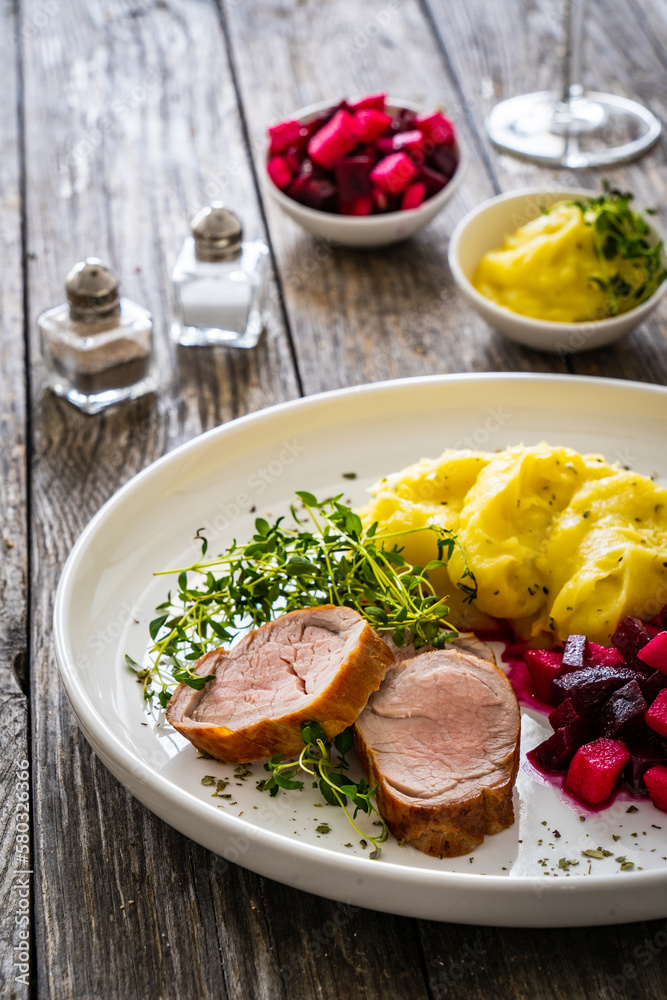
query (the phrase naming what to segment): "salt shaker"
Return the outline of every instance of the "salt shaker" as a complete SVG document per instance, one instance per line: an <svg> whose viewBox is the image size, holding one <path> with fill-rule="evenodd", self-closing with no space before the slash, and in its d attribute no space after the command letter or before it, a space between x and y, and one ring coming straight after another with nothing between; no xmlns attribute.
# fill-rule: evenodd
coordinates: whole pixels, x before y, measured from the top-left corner
<svg viewBox="0 0 667 1000"><path fill-rule="evenodd" d="M110 405L124 400L137 398L156 389L157 381L153 360L152 323L150 313L132 301L120 296L118 277L97 258L88 258L73 267L66 279L67 301L42 313L37 320L50 388L88 414L94 414Z"/></svg>
<svg viewBox="0 0 667 1000"><path fill-rule="evenodd" d="M178 255L172 274L174 317L171 328L173 341L184 346L223 345L246 348L256 346L262 331L262 308L265 291L268 256L268 247L261 240L243 241L243 227L239 218L219 202L214 202L197 213L191 223L192 236L186 238Z"/></svg>

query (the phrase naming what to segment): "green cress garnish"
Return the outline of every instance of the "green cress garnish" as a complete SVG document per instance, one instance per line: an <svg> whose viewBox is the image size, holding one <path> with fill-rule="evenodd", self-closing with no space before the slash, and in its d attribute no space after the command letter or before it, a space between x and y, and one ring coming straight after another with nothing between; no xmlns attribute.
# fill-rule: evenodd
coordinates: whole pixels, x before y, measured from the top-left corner
<svg viewBox="0 0 667 1000"><path fill-rule="evenodd" d="M272 523L257 517L252 541L242 546L234 541L226 553L213 560L203 561L209 545L200 528L196 535L202 546L202 560L185 569L167 571L178 575L178 593L158 606L159 616L150 623L152 666L142 667L126 654L126 662L143 686L144 698L151 703L155 696L163 708L168 705L172 692L180 682L200 691L214 675L196 676L193 663L209 650L230 642L240 633L264 624L289 611L325 604L352 607L378 631L391 632L394 643L402 647L410 636L417 649L430 641L438 649L458 633L446 620L449 609L444 598L439 598L428 578L429 571L444 568L457 547L463 556L464 571L457 585L464 594L464 602L472 602L477 594L476 583L456 535L443 527L427 526L399 534L427 531L434 533L439 557L422 567L409 564L394 541L399 533L379 533L377 521L365 530L358 515L340 501L342 494L320 502L309 492L297 492L309 522L302 521L291 506L294 527L285 526L282 516ZM302 772L313 778L326 802L342 808L352 826L362 836L362 845L373 844L372 859L380 858L380 844L388 838L387 827L370 800L377 790L369 788L363 776L358 783L349 778L346 755L354 744L351 728L330 740L316 721L300 726L304 748L296 760L286 761L283 754L273 754L264 766L270 775L257 786L275 796L279 790L300 790L305 783L296 776ZM358 812L378 815L379 836L364 835L355 822ZM355 806L352 815L348 809L348 799Z"/></svg>
<svg viewBox="0 0 667 1000"><path fill-rule="evenodd" d="M439 526L427 526L399 534L428 531L435 535L438 557L423 567L409 565L395 541L399 533L380 533L377 522L364 530L360 517L340 501L343 494L320 502L309 492L296 492L308 517L301 521L292 505L294 527L286 526L283 516L272 523L257 517L251 542L239 546L235 540L225 553L210 561L203 561L209 544L199 530L196 537L202 542L202 559L186 569L166 571L177 575L178 592L156 608L160 615L150 623L152 665L143 668L129 657L125 660L141 682L146 701L156 697L164 709L179 682L200 691L212 675L200 677L193 672L194 662L211 649L231 643L238 634L264 624L289 611L325 604L351 607L361 614L375 630L391 633L395 643L401 647L411 636L417 649L429 641L439 649L458 631L445 620L449 610L444 598L439 598L428 578L429 571L445 567L456 547L463 553L464 571L457 585L468 603L476 598L476 583L455 534Z"/></svg>
<svg viewBox="0 0 667 1000"><path fill-rule="evenodd" d="M603 194L588 200L572 202L581 210L585 224L593 228L595 252L600 261L603 277L591 276L590 280L606 294L608 314L614 316L629 311L650 297L667 277L667 271L663 264L663 243L652 244L649 226L638 212L633 211L630 206L634 196L609 187L608 183L603 182ZM617 264L620 260L628 262L636 269L637 284L631 283L619 273ZM654 214L653 210L648 209L646 214Z"/></svg>
<svg viewBox="0 0 667 1000"><path fill-rule="evenodd" d="M384 821L372 803L370 798L376 794L376 786L370 790L363 776L358 783L354 782L346 772L349 767L346 757L354 742L352 728L346 729L331 741L317 722L301 724L301 736L305 746L297 760L285 761L284 754L273 754L264 767L271 775L259 784L260 790L268 790L273 797L281 790L300 790L305 782L296 778L301 771L315 779L313 786L318 787L325 801L334 806L342 807L349 822L360 836L374 845L370 857L377 860L381 854L380 844L387 840L388 830ZM379 835L372 836L363 832L355 822L359 810L370 816L375 812L382 828ZM352 816L347 807L348 797L355 806ZM338 753L338 758L332 758L332 743ZM330 832L322 827L318 827L319 832Z"/></svg>

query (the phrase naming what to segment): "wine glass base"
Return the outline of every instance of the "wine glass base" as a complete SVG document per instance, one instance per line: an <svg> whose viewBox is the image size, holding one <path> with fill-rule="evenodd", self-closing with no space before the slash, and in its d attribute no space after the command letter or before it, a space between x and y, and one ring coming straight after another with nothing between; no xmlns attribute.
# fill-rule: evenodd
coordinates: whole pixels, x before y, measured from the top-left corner
<svg viewBox="0 0 667 1000"><path fill-rule="evenodd" d="M641 155L655 144L660 135L661 123L652 113L638 103L621 97L589 91L565 104L554 92L540 92L511 98L498 104L486 119L487 132L495 146L506 152L543 165L573 169L611 165L629 161Z"/></svg>

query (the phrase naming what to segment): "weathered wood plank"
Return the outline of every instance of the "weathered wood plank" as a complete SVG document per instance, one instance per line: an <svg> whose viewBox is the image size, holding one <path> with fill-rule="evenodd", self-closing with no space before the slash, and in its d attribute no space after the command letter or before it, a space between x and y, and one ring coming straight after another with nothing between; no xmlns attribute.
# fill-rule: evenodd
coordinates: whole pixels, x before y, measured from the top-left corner
<svg viewBox="0 0 667 1000"><path fill-rule="evenodd" d="M482 0L454 4L446 0L424 0L446 60L459 78L463 112L470 120L491 163L498 188L504 190L528 186L597 188L603 175L615 186L635 192L638 205L658 208L657 224L667 229L667 181L663 143L639 161L612 170L576 172L550 170L495 153L484 130L484 118L498 101L512 95L559 87L564 43L564 13L567 5L558 0L536 4L529 0L511 0L502 4L489 4ZM585 79L589 87L631 97L643 102L664 120L667 115L667 42L664 21L664 4L659 0L640 5L592 0L587 21L586 70ZM663 309L620 343L603 349L569 356L569 369L579 374L629 378L660 383L667 382L667 322Z"/></svg>
<svg viewBox="0 0 667 1000"><path fill-rule="evenodd" d="M170 267L194 210L214 197L223 197L243 215L248 237L263 235L263 226L248 164L216 9L208 2L74 3L50 7L27 1L24 17L40 27L23 40L26 116L28 240L33 257L29 270L31 328L40 310L61 300L64 274L75 260L92 253L110 261L121 274L125 293L153 311L162 384L158 395L90 419L43 391L41 366L34 365L34 589L31 609L34 758L36 768L35 843L37 950L40 995L59 998L234 996L225 986L225 972L262 947L254 929L220 944L215 911L225 914L245 897L243 872L232 868L213 892L202 887L217 862L155 819L115 782L81 737L59 685L51 643L52 600L62 564L75 538L98 507L128 478L166 450L219 422L298 394L298 383L277 295L271 296L266 336L254 352L173 350L168 339ZM202 869L201 884L196 885L191 870Z"/></svg>
<svg viewBox="0 0 667 1000"><path fill-rule="evenodd" d="M159 396L92 421L36 390L36 493L39 528L34 557L40 585L33 606L36 759L39 763L37 864L40 994L65 998L161 997L297 998L466 997L521 997L589 996L606 985L603 958L568 975L572 953L590 940L607 956L609 932L510 932L424 924L338 906L258 878L214 857L153 818L112 779L79 735L58 688L48 643L52 593L61 563L80 528L117 485L166 449L225 418L297 393L298 386L275 292L267 339L254 355L172 351L166 341L168 268L189 212L213 194L230 194L250 224L261 230L217 19L211 4L196 0L134 6L115 0L104 5L75 3L59 10L24 47L29 115L29 238L38 259L30 265L31 316L59 299L64 269L83 252L112 257L124 276L126 293L147 303L156 316L163 374L175 373ZM307 3L262 5L261 13L238 4L222 4L259 171L263 125L314 99L383 86L428 104L453 103L471 151L477 152L466 185L437 224L403 247L369 254L330 250L315 243L269 205L267 212L306 391L422 371L503 369L566 370L560 361L506 346L459 304L444 265L447 234L463 210L494 191L495 157L481 139L479 111L467 123L460 100L463 76L450 76L416 3ZM657 962L638 981L651 991L662 968ZM503 32L498 43L511 63L510 41ZM457 18L459 5L447 4L445 14ZM27 0L27 12L42 10L37 0ZM623 938L635 947L643 930Z"/></svg>
<svg viewBox="0 0 667 1000"><path fill-rule="evenodd" d="M1 10L0 62L5 69L5 97L0 108L0 301L0 322L2 329L0 344L0 669L0 692L15 694L20 692L19 678L24 677L26 646L26 590L27 582L26 451L25 432L26 420L24 336L20 180L20 154L18 132L18 104L19 98L15 44L16 22L10 3L3 3Z"/></svg>
<svg viewBox="0 0 667 1000"><path fill-rule="evenodd" d="M0 691L0 980L3 984L3 995L9 1000L25 1000L30 994L29 988L31 969L30 957L31 935L30 929L33 878L30 859L30 784L28 752L28 717L27 702L24 696Z"/></svg>
<svg viewBox="0 0 667 1000"><path fill-rule="evenodd" d="M489 330L458 297L446 262L447 238L462 213L493 192L477 142L460 110L458 91L446 71L418 4L374 0L361 6L347 0L333 4L272 2L263 4L261 19L250 5L222 3L259 176L264 184L265 127L309 103L380 89L431 108L441 103L452 111L470 158L468 173L453 200L429 228L404 244L378 251L337 250L315 240L290 220L269 199L266 209L304 384L308 392L388 378L447 371L504 370L567 371L561 360L514 347ZM257 67L270 67L272 86L266 86L266 74Z"/></svg>
<svg viewBox="0 0 667 1000"><path fill-rule="evenodd" d="M440 926L431 924L426 953L428 980L433 1000L444 1000L453 996L463 998L510 997L517 1000L560 1000L564 997L603 1000L621 997L644 997L657 1000L664 995L665 967L664 942L667 938L665 920L613 928L586 928L574 930L530 930Z"/></svg>
<svg viewBox="0 0 667 1000"><path fill-rule="evenodd" d="M24 351L21 210L20 187L21 159L19 139L19 85L16 46L18 23L15 6L7 0L0 5L0 64L3 68L3 100L0 106L0 356L0 977L7 1000L22 1000L29 996L29 973L26 947L30 945L31 866L30 861L28 746L27 675L27 629L26 625L27 577L26 440L25 356Z"/></svg>

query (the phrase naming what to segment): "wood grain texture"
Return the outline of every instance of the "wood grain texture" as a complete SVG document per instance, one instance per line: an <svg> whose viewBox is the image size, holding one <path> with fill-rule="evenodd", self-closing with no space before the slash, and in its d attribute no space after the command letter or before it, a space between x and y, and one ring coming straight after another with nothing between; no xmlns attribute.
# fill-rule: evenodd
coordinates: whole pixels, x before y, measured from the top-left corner
<svg viewBox="0 0 667 1000"><path fill-rule="evenodd" d="M42 390L43 377L33 338L32 596L30 622L35 821L37 996L57 1000L191 1000L343 1000L438 1000L449 997L541 1000L663 996L667 951L656 944L664 922L580 931L517 931L428 923L345 907L260 878L205 851L156 819L112 778L80 735L59 685L51 645L52 598L66 553L88 520L117 487L159 455L210 426L300 393L420 373L487 370L570 371L667 382L664 311L621 347L565 360L511 347L490 330L459 301L445 263L448 235L461 213L498 190L535 183L595 185L598 178L539 170L495 154L483 133L483 116L499 97L550 84L562 29L559 0L371 1L268 0L260 4L235 0L73 0L67 5L21 0L25 120L30 326L40 310L61 300L64 273L77 258L96 252L120 271L126 293L154 312L162 386L159 395L89 419ZM309 102L379 88L428 105L444 103L452 111L472 160L464 184L441 217L406 245L374 252L333 249L302 232L271 203L258 201L254 176L263 192L264 126ZM263 235L266 217L278 272L270 296L267 334L255 352L174 350L167 339L169 267L195 208L219 196L239 209L249 235ZM598 86L634 92L664 116L667 15L664 0L597 1L592 26ZM25 578L25 490L22 470L24 361L19 339L2 345L3 439L19 449L0 488L1 515L17 539L10 571L0 562L0 581ZM16 779L9 763L25 747L25 703L0 657L3 789ZM1 203L5 304L22 321L18 212L6 197ZM619 186L633 186L645 203L666 201L663 146L640 164L609 175ZM17 98L12 90L0 117L2 191L18 191L15 126ZM14 648L25 649L25 595L13 604ZM10 826L0 826L0 851Z"/></svg>
<svg viewBox="0 0 667 1000"><path fill-rule="evenodd" d="M28 713L26 699L22 694L0 692L0 980L3 996L10 1000L26 1000L30 994L29 982L30 964L26 953L31 947L31 918L33 877L31 873L30 848L30 786L28 748Z"/></svg>
<svg viewBox="0 0 667 1000"><path fill-rule="evenodd" d="M38 1L24 4L24 20L40 27L23 40L26 116L27 198L31 329L40 310L61 300L64 275L74 261L92 253L110 261L120 273L125 294L152 309L162 385L159 394L90 419L44 390L40 361L34 365L34 590L31 608L34 759L36 771L35 858L37 909L37 971L40 996L58 998L223 996L225 969L239 963L248 939L234 936L221 952L211 894L193 884L192 871L207 867L208 859L130 798L95 758L77 728L59 685L51 642L52 601L61 567L76 537L101 504L129 477L181 441L240 414L299 394L278 296L270 297L266 334L256 351L174 350L168 341L169 270L193 212L206 201L223 196L242 213L248 237L263 235L263 225L246 154L217 14L211 3L70 3L48 8ZM232 869L218 890L220 913L244 896L242 872Z"/></svg>
<svg viewBox="0 0 667 1000"><path fill-rule="evenodd" d="M20 152L18 134L18 105L19 93L15 44L17 25L10 2L0 6L0 63L3 67L6 98L0 106L0 277L0 475L0 693L20 694L20 680L25 688L27 560L26 414L26 362L24 349L23 294L23 255L21 225L20 173Z"/></svg>
<svg viewBox="0 0 667 1000"><path fill-rule="evenodd" d="M21 163L18 126L20 93L16 47L18 23L13 3L0 3L0 64L3 68L3 100L0 104L0 353L0 980L6 1000L23 1000L29 996L29 981L17 962L26 957L24 951L18 951L29 928L31 887L30 865L29 802L29 773L22 767L28 755L27 664L27 638L26 615L28 578L27 565L26 403L25 391L26 373L23 313L23 260L20 187Z"/></svg>

